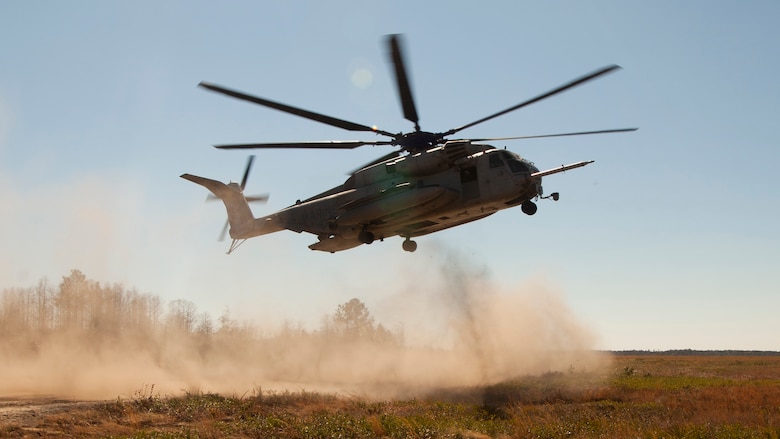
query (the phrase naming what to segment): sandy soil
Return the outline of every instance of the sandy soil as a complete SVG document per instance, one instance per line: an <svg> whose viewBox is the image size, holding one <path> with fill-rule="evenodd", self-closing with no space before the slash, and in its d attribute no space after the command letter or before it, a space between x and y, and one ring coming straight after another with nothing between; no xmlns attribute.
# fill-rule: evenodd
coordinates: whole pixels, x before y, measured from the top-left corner
<svg viewBox="0 0 780 439"><path fill-rule="evenodd" d="M71 400L49 396L37 396L7 397L0 397L0 427L11 426L15 426L22 427L26 429L39 425L43 416L65 412L77 408L85 408L101 403L98 401L85 401Z"/></svg>

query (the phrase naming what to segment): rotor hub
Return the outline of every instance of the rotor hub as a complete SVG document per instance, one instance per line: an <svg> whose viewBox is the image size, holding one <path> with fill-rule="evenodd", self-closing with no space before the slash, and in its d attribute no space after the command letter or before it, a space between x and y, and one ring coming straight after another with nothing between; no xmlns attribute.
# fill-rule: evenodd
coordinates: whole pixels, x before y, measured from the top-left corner
<svg viewBox="0 0 780 439"><path fill-rule="evenodd" d="M399 135L397 139L397 144L409 152L414 153L425 151L443 142L442 136L440 134L436 133L421 131L415 131L413 132Z"/></svg>

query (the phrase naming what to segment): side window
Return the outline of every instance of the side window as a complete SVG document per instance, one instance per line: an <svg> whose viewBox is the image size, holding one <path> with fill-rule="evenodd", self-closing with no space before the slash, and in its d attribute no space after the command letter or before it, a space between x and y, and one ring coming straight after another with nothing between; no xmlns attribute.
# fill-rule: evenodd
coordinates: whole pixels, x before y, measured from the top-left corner
<svg viewBox="0 0 780 439"><path fill-rule="evenodd" d="M460 172L461 176L461 183L465 183L474 182L477 180L477 172L475 166L468 167L462 168Z"/></svg>
<svg viewBox="0 0 780 439"><path fill-rule="evenodd" d="M498 154L492 153L493 154L489 154L489 167L492 168L502 167L504 164L501 158Z"/></svg>

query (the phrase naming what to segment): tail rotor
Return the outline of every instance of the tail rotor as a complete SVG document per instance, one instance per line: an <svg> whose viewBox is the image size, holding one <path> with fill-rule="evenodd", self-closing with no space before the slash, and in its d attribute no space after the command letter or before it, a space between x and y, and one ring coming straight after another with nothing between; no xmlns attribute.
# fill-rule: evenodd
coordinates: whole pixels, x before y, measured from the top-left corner
<svg viewBox="0 0 780 439"><path fill-rule="evenodd" d="M244 173L240 185L234 182L230 182L229 186L233 188L243 195L250 171L252 167L255 156L251 154L248 158ZM265 203L268 199L268 194L258 194L260 195L244 196L244 197L247 202L256 202ZM220 242L225 240L230 222L226 220L218 239ZM212 194L208 194L206 201L217 201L221 199Z"/></svg>

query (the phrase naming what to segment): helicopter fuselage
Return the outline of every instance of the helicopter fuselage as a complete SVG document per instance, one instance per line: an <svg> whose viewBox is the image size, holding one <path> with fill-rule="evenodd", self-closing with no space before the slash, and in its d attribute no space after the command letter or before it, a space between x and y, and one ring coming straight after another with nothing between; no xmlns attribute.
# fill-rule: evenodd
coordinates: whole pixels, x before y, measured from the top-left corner
<svg viewBox="0 0 780 439"><path fill-rule="evenodd" d="M334 252L394 236L409 238L424 235L485 217L505 208L512 207L542 195L541 177L531 177L538 169L531 163L514 153L487 145L451 142L427 151L388 160L356 172L343 184L270 215L254 220L257 226L234 230L231 226L231 236L235 239L244 239L276 229L285 229L316 234L320 241L311 245L310 249Z"/></svg>

